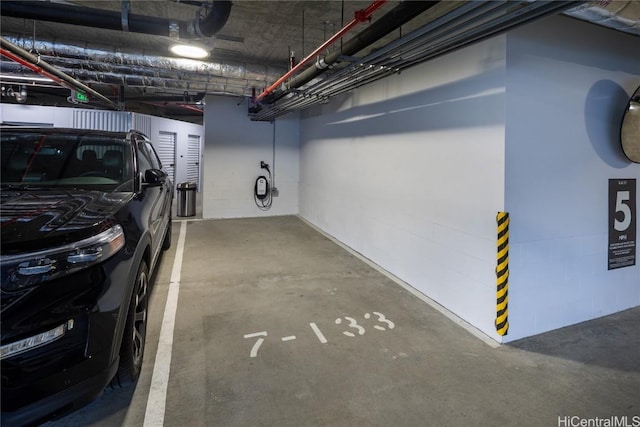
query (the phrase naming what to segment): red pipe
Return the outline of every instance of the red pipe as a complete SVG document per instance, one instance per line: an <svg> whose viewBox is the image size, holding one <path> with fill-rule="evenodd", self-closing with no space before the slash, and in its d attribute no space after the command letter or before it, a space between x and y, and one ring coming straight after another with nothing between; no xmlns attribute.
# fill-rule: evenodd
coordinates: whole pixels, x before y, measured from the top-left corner
<svg viewBox="0 0 640 427"><path fill-rule="evenodd" d="M317 55L340 39L349 31L359 23L369 19L373 12L382 7L388 0L376 0L366 8L355 12L353 20L326 41L274 83L263 91L256 99L256 103L266 96L278 87L282 83L314 59Z"/></svg>
<svg viewBox="0 0 640 427"><path fill-rule="evenodd" d="M4 56L22 65L39 74L41 74L62 86L70 90L74 90L74 88L66 82L58 77L54 75L49 73L40 67L27 61L12 53L0 47L0 53Z"/></svg>
<svg viewBox="0 0 640 427"><path fill-rule="evenodd" d="M1 46L0 47L0 54L5 56L37 73L41 74L51 79L63 87L73 91L78 91L94 97L110 105L115 109L121 109L118 105L94 90L51 66L40 58L15 45L0 37Z"/></svg>
<svg viewBox="0 0 640 427"><path fill-rule="evenodd" d="M200 108L186 104L177 103L176 105L185 109L193 111L200 113L201 113L205 112Z"/></svg>

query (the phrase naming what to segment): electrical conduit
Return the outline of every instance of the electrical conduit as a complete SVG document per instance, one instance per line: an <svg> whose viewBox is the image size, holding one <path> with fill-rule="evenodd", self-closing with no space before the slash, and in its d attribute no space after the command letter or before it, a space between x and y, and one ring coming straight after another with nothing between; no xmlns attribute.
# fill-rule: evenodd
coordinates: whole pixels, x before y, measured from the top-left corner
<svg viewBox="0 0 640 427"><path fill-rule="evenodd" d="M404 1L399 4L393 9L365 29L343 44L341 51L336 51L329 54L324 58L324 63L328 66L325 68L309 67L298 75L292 78L287 84L287 89L283 90L272 90L269 97L265 102L268 103L273 102L285 95L288 89L297 88L310 81L325 71L332 64L339 61L341 55L351 56L370 45L376 42L397 28L439 3L439 1ZM263 93L260 97L264 98Z"/></svg>
<svg viewBox="0 0 640 427"><path fill-rule="evenodd" d="M255 100L257 102L275 90L279 85L299 71L303 67L313 60L316 56L339 40L348 32L355 27L358 23L363 22L369 19L373 13L385 4L388 0L376 0L366 8L356 12L354 18L345 26L306 57L274 83L263 91Z"/></svg>

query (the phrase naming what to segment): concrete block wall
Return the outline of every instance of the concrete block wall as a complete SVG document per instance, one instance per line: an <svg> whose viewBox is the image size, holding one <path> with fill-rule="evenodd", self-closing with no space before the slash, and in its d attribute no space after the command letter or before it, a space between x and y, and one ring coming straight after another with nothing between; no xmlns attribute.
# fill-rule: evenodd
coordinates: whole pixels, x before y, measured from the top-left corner
<svg viewBox="0 0 640 427"><path fill-rule="evenodd" d="M247 103L240 98L215 96L207 96L204 121L205 131L203 186L203 218L229 218L297 214L298 210L298 154L299 122L297 116L289 116L276 120L275 124L268 122L253 122L248 118ZM275 179L280 195L274 198L270 211L262 211L256 206L253 196L255 181L258 176L267 174L265 170L260 169L260 160L269 164L275 174ZM273 149L274 125L276 146L275 157L275 170L273 163Z"/></svg>
<svg viewBox="0 0 640 427"><path fill-rule="evenodd" d="M501 36L478 44L358 89L353 94L302 114L300 158L300 215L433 299L497 340L494 327L495 293L496 213L503 209L504 193L505 67L505 37Z"/></svg>
<svg viewBox="0 0 640 427"><path fill-rule="evenodd" d="M609 271L607 261L608 235L608 180L615 178L634 178L640 182L640 165L627 161L619 145L619 132L622 115L631 94L640 83L640 61L638 57L639 38L565 17L553 17L511 32L507 36L506 156L505 207L511 217L510 237L511 249L509 304L510 331L505 340L513 340L640 305L640 265Z"/></svg>

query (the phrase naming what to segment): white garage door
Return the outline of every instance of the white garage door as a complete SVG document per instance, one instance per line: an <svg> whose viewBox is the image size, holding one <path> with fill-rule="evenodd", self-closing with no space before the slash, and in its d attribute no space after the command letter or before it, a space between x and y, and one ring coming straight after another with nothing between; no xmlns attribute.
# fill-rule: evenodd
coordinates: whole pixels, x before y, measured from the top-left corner
<svg viewBox="0 0 640 427"><path fill-rule="evenodd" d="M175 184L175 160L176 133L160 131L158 141L157 152L163 166L163 168L168 174L171 180Z"/></svg>

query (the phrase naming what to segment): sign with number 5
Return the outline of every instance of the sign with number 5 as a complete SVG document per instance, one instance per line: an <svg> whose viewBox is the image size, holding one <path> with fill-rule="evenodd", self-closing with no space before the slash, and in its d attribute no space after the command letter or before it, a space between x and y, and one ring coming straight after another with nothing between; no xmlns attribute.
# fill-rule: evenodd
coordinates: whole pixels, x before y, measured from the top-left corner
<svg viewBox="0 0 640 427"><path fill-rule="evenodd" d="M608 267L609 270L635 265L636 259L636 179L609 179L609 234Z"/></svg>

